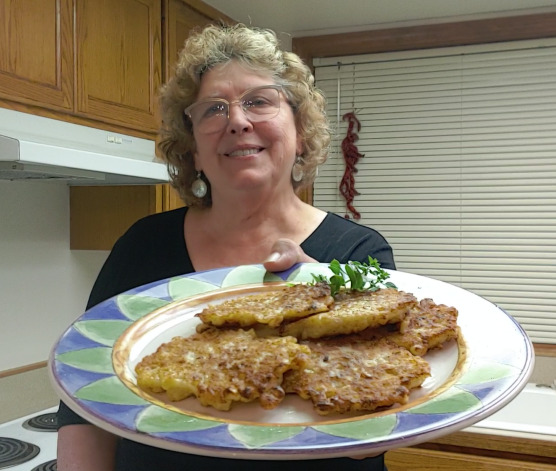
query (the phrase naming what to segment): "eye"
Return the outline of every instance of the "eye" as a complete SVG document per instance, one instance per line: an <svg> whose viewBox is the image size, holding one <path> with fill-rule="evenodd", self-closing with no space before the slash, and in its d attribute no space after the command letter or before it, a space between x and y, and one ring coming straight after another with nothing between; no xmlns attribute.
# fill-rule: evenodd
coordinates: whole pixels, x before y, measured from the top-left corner
<svg viewBox="0 0 556 471"><path fill-rule="evenodd" d="M274 106L274 100L267 94L259 92L259 93L245 97L242 102L244 108L258 108L265 107Z"/></svg>
<svg viewBox="0 0 556 471"><path fill-rule="evenodd" d="M227 115L227 105L222 102L208 102L203 104L200 115L200 119L209 118L214 116Z"/></svg>

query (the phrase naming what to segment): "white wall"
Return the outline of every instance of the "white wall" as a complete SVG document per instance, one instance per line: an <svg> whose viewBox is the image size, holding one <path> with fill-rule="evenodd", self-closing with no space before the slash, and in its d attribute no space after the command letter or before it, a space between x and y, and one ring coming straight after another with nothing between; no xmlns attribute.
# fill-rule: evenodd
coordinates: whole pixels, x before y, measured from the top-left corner
<svg viewBox="0 0 556 471"><path fill-rule="evenodd" d="M90 289L109 252L103 251L69 251L69 188L61 182L18 182L0 181L0 372L6 370L46 360L53 345L69 324L83 313Z"/></svg>

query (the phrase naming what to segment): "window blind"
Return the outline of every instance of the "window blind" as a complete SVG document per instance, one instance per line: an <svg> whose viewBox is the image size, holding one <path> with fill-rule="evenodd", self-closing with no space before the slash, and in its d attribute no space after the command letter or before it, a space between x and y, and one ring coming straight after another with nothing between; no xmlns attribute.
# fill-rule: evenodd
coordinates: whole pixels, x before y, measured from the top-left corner
<svg viewBox="0 0 556 471"><path fill-rule="evenodd" d="M328 161L320 169L314 189L314 205L344 216L346 205L338 189L346 167L340 145L348 128L341 116L354 110L361 123L357 148L364 156L357 164L354 207L362 214L359 222L379 230L392 245L398 269L439 279L465 288L497 304L520 322L534 342L556 344L556 40L550 39L442 49L321 59L315 59L315 78L328 100L328 113L336 128Z"/></svg>

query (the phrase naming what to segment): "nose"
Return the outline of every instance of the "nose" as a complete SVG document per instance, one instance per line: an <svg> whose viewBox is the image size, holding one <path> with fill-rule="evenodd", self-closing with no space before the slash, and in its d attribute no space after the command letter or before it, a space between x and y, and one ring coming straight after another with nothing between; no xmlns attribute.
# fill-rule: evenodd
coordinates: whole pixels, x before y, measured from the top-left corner
<svg viewBox="0 0 556 471"><path fill-rule="evenodd" d="M240 103L234 102L229 105L228 112L228 123L227 130L232 133L238 133L247 132L252 129L252 123L248 118Z"/></svg>

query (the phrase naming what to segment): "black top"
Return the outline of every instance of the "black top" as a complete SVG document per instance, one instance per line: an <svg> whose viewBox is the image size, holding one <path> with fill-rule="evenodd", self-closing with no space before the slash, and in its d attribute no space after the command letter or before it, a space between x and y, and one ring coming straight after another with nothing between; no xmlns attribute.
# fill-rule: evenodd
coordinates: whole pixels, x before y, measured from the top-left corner
<svg viewBox="0 0 556 471"><path fill-rule="evenodd" d="M91 292L87 305L88 309L109 298L128 290L154 281L195 272L184 239L183 227L187 208L180 208L175 210L148 216L135 223L116 243L100 272ZM353 261L367 262L369 255L377 259L382 268L396 269L391 248L384 238L376 231L333 214L329 213L315 231L300 246L308 256L325 263L336 259L342 263ZM218 469L235 470L264 469L268 471L285 469L282 461L234 460L199 456L168 451L122 439L117 450L117 471L131 470L135 471L159 469L165 471L189 469ZM384 469L383 460L381 456L373 459L355 460L347 458L312 460L288 461L287 470L322 470L330 469L378 471ZM58 426L87 423L61 402L58 414Z"/></svg>

